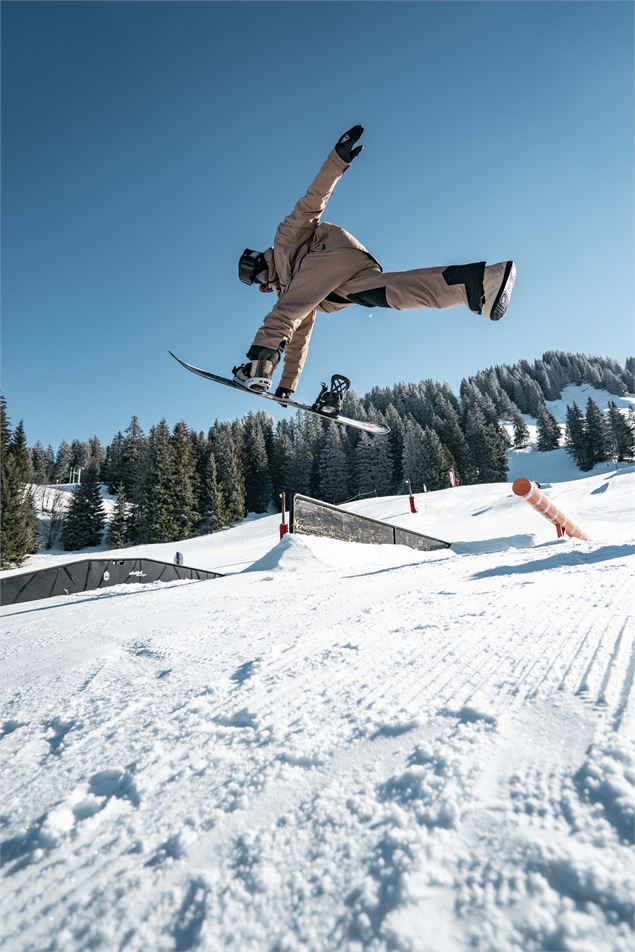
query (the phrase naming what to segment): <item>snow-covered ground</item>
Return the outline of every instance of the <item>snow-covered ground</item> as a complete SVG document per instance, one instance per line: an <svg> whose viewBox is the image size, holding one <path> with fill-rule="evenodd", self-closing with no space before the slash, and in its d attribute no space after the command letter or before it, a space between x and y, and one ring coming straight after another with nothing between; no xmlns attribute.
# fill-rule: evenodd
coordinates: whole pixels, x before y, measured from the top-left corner
<svg viewBox="0 0 635 952"><path fill-rule="evenodd" d="M454 549L424 554L401 546L368 546L293 535L278 543L278 516L255 517L214 536L136 550L171 561L178 547L188 564L231 573L222 579L114 589L2 608L1 811L0 947L9 950L227 950L417 950L421 952L562 950L620 952L633 948L635 762L632 748L635 658L632 612L635 471L602 467L588 477L571 472L546 490L593 541L556 540L555 529L503 484L457 488L418 496L415 516L404 497L365 500L349 507L449 540ZM525 475L549 482L545 467L551 454L525 454ZM41 565L68 559L60 554L42 557Z"/></svg>

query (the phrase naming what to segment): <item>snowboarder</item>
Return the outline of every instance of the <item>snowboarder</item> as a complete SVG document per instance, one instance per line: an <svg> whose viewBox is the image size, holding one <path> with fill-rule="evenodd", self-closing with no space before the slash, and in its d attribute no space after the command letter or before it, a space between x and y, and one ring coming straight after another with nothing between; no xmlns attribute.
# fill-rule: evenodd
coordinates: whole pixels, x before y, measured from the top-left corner
<svg viewBox="0 0 635 952"><path fill-rule="evenodd" d="M247 354L248 362L234 368L234 382L262 393L269 389L273 372L284 353L284 366L275 397L286 398L294 392L305 362L317 311L329 313L341 310L351 304L399 309L425 307L440 308L463 305L491 320L499 320L507 309L516 274L514 262L510 260L487 266L485 262L384 273L379 263L357 239L340 226L319 220L336 185L364 145L356 145L364 130L357 124L341 136L306 193L277 228L273 245L261 253L247 248L240 257L238 271L240 280L247 285L257 285L262 292L276 292L279 299L264 319Z"/></svg>

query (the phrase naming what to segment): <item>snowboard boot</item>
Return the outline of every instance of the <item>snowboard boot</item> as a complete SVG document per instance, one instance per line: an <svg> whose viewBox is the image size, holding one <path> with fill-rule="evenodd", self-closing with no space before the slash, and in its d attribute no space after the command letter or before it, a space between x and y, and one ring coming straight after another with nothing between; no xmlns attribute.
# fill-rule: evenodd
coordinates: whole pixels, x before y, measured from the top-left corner
<svg viewBox="0 0 635 952"><path fill-rule="evenodd" d="M491 320L496 321L502 318L509 304L510 299L516 276L516 270L514 262L510 260L492 265L485 268L483 280L484 298L482 313Z"/></svg>
<svg viewBox="0 0 635 952"><path fill-rule="evenodd" d="M259 346L252 346L247 354L248 362L233 368L233 381L241 386L259 393L265 393L270 389L272 374L279 361L285 342L276 350Z"/></svg>

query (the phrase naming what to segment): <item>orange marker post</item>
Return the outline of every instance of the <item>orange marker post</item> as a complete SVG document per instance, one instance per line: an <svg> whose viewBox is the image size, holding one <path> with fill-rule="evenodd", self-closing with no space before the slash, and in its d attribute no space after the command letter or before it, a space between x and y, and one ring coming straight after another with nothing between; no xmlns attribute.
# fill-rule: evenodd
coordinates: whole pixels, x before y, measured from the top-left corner
<svg viewBox="0 0 635 952"><path fill-rule="evenodd" d="M512 488L515 494L526 501L535 509L556 526L558 538L566 534L571 537L578 538L583 540L590 541L590 537L588 536L559 510L555 505L536 485L526 478L519 478L514 481Z"/></svg>

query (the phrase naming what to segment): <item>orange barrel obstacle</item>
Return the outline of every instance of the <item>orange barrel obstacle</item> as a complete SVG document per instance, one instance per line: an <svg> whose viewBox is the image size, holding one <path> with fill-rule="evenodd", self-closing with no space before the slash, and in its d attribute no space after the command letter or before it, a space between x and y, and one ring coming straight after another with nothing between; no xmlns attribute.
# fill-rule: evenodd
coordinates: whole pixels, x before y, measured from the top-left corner
<svg viewBox="0 0 635 952"><path fill-rule="evenodd" d="M564 535L590 541L589 537L559 510L551 500L540 490L536 484L525 478L519 478L514 481L512 488L515 494L527 502L556 526L557 534L559 538Z"/></svg>

